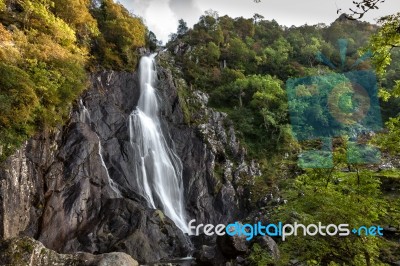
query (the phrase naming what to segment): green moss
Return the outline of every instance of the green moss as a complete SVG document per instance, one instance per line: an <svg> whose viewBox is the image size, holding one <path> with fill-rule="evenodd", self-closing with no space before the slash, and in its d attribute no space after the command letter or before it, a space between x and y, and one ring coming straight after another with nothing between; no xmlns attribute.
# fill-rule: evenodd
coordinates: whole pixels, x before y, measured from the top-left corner
<svg viewBox="0 0 400 266"><path fill-rule="evenodd" d="M186 83L185 82L183 79L177 79L176 82L177 90L179 99L179 103L181 107L184 117L185 122L186 124L190 124L191 122L191 112L187 101L189 97L189 94Z"/></svg>
<svg viewBox="0 0 400 266"><path fill-rule="evenodd" d="M162 53L157 57L158 63L161 67L170 71L174 80L178 95L179 100L179 104L183 113L184 118L184 122L189 125L190 124L198 124L198 121L193 120L193 114L199 109L200 105L193 100L193 96L185 80L182 78L183 74L176 66L172 56L168 53Z"/></svg>
<svg viewBox="0 0 400 266"><path fill-rule="evenodd" d="M158 210L155 210L154 215L159 217L162 223L163 223L164 225L165 217L164 213L160 210L156 209Z"/></svg>
<svg viewBox="0 0 400 266"><path fill-rule="evenodd" d="M44 248L42 248L40 252L40 255L43 256L47 254L49 252Z"/></svg>
<svg viewBox="0 0 400 266"><path fill-rule="evenodd" d="M215 163L214 172L214 176L216 179L216 185L214 188L214 195L217 195L221 189L222 187L224 176L224 166L219 163Z"/></svg>
<svg viewBox="0 0 400 266"><path fill-rule="evenodd" d="M219 164L220 163L215 163L214 172L215 176L218 180L222 181L224 176L224 169L223 165Z"/></svg>
<svg viewBox="0 0 400 266"><path fill-rule="evenodd" d="M249 256L249 259L252 265L262 266L275 265L274 260L270 254L266 251L261 248L259 244L255 243L252 247L251 252Z"/></svg>
<svg viewBox="0 0 400 266"><path fill-rule="evenodd" d="M27 252L28 253L32 253L34 249L34 245L33 247L32 243L28 242L24 242L21 246L23 250Z"/></svg>

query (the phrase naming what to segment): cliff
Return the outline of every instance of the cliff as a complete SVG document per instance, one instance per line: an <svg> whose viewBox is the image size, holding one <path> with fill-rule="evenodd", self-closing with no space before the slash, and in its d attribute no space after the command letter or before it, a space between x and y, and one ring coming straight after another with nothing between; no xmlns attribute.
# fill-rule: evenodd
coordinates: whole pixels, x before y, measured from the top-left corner
<svg viewBox="0 0 400 266"><path fill-rule="evenodd" d="M139 195L134 170L135 154L130 145L129 128L129 116L137 104L140 92L137 73L106 71L92 75L89 88L74 107L67 125L54 132L43 132L28 141L2 165L0 172L0 221L0 234L3 239L27 236L38 240L48 248L61 253L87 252L94 254L113 252L125 252L140 262L152 262L175 257L184 257L192 253L193 248L188 236L184 235L162 211L149 208L144 198ZM183 164L184 195L188 220L196 219L198 223L211 223L230 222L246 216L249 194L247 186L251 184L253 177L260 174L256 162L246 161L246 152L240 145L232 125L225 114L207 108L207 95L197 91L192 91L166 67L158 67L158 85L162 127L169 145L175 149ZM183 85L188 93L186 100L180 94ZM188 122L188 115L192 122Z"/></svg>

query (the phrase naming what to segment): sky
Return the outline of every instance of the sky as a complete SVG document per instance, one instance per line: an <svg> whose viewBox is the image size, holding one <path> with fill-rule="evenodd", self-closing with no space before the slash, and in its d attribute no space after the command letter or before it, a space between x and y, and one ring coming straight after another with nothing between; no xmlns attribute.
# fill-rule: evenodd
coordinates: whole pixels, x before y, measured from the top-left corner
<svg viewBox="0 0 400 266"><path fill-rule="evenodd" d="M190 27L197 22L200 16L206 11L211 9L218 12L220 16L227 15L234 17L244 17L251 18L256 12L269 20L275 19L279 24L289 26L293 25L298 26L306 24L311 25L319 23L331 24L338 16L336 11L339 8L345 12L351 7L355 8L352 0L263 0L259 3L254 3L253 0L119 0L129 11L143 18L148 28L156 34L157 38L165 43L171 33L176 32L179 19L184 19ZM374 10L367 13L362 20L376 23L376 19L382 16L395 13L400 11L400 0L387 0L379 5L379 10Z"/></svg>

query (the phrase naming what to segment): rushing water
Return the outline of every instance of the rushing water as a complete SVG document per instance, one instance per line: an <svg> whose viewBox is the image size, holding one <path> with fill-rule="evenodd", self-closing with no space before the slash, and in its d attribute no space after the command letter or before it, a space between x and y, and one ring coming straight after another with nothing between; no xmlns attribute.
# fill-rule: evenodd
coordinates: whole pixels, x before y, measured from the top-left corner
<svg viewBox="0 0 400 266"><path fill-rule="evenodd" d="M179 158L171 147L169 147L161 128L159 116L159 106L157 92L155 88L156 74L154 55L143 57L140 62L140 88L141 92L137 108L132 113L129 118L130 140L132 146L138 156L135 165L137 177L137 184L141 195L145 197L150 206L155 209L159 208L185 233L189 232L186 221L184 207L182 173L182 164Z"/></svg>
<svg viewBox="0 0 400 266"><path fill-rule="evenodd" d="M105 163L102 153L102 146L100 138L97 133L96 133L98 140L98 154L100 158L101 163L106 173L107 178L109 185L115 194L117 198L121 198L122 197L121 193L118 189L117 186L110 176L109 173L108 169ZM91 123L91 119L90 114L88 110L85 105L84 105L82 100L80 100L80 117L79 115L80 122L84 123L89 124Z"/></svg>
<svg viewBox="0 0 400 266"><path fill-rule="evenodd" d="M111 188L115 194L117 198L121 198L122 197L121 193L118 189L115 183L110 176L109 172L104 160L102 153L102 145L99 136L97 136L98 138L98 154L100 158L101 162L102 165L105 170L107 178L108 181Z"/></svg>
<svg viewBox="0 0 400 266"><path fill-rule="evenodd" d="M90 114L88 110L84 104L83 103L82 98L80 101L80 120L83 124L84 123L90 124L91 118L90 119Z"/></svg>

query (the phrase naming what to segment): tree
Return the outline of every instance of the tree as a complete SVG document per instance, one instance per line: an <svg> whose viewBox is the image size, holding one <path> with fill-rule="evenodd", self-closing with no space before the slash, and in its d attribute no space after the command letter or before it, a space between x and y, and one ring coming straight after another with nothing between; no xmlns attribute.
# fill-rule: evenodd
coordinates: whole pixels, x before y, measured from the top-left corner
<svg viewBox="0 0 400 266"><path fill-rule="evenodd" d="M353 1L353 2L356 7L356 8L349 8L350 14L346 15L347 18L353 20L357 20L362 18L368 11L376 9L379 9L378 5L385 2L385 0L364 0L360 1ZM341 11L341 9L338 9L337 11L338 15Z"/></svg>
<svg viewBox="0 0 400 266"><path fill-rule="evenodd" d="M226 50L227 52L227 62L230 64L235 65L237 69L244 69L245 63L249 61L250 61L249 55L250 53L248 48L245 43L241 39L237 37L232 37L229 42Z"/></svg>
<svg viewBox="0 0 400 266"><path fill-rule="evenodd" d="M284 37L280 37L275 40L271 46L265 48L264 53L266 57L265 70L268 73L272 73L276 75L281 75L283 69L288 65L288 61L293 49L288 41Z"/></svg>
<svg viewBox="0 0 400 266"><path fill-rule="evenodd" d="M245 39L247 37L253 37L255 33L255 29L254 24L252 19L246 19L242 17L238 17L240 18L235 19L234 25L236 30L235 30L238 35L241 39Z"/></svg>
<svg viewBox="0 0 400 266"><path fill-rule="evenodd" d="M378 31L372 38L369 47L373 52L373 60L376 66L379 74L384 74L387 68L392 62L392 51L396 48L400 48L400 13L396 13L398 14L383 17L379 21L381 27ZM400 85L399 82L394 91L393 89L392 95L397 97L400 96Z"/></svg>
<svg viewBox="0 0 400 266"><path fill-rule="evenodd" d="M50 11L53 4L53 2L49 0L38 1L28 0L26 1L21 1L21 5L23 10L22 14L18 14L23 22L25 28L30 29L34 29L38 31L52 36L55 41L64 46L68 46L72 48L76 41L76 36L74 30L63 20Z"/></svg>
<svg viewBox="0 0 400 266"><path fill-rule="evenodd" d="M261 15L257 13L256 12L253 16L254 25L255 24L256 24L260 21L264 19L264 16Z"/></svg>
<svg viewBox="0 0 400 266"><path fill-rule="evenodd" d="M380 219L386 214L387 202L383 198L380 189L380 181L373 173L366 169L361 169L359 165L348 166L346 162L346 148L338 147L334 156L334 169L306 169L304 174L297 177L292 186L286 190L285 196L289 202L285 205L281 205L273 215L275 220L291 224L295 222L306 225L319 223L323 225L336 224L349 224L350 229L379 224ZM384 238L352 234L346 237L332 236L303 236L301 231L297 237L289 238L281 245L281 250L290 254L289 256L298 258L308 265L384 265L380 260L380 250L385 242ZM340 171L344 167L348 167L350 172Z"/></svg>
<svg viewBox="0 0 400 266"><path fill-rule="evenodd" d="M206 56L207 62L209 65L213 65L217 64L221 54L219 47L213 42L209 42L207 45Z"/></svg>
<svg viewBox="0 0 400 266"><path fill-rule="evenodd" d="M149 48L151 51L155 51L157 47L158 43L158 41L156 35L151 31L148 32L147 40L147 44Z"/></svg>
<svg viewBox="0 0 400 266"><path fill-rule="evenodd" d="M136 48L144 46L146 43L147 30L140 18L132 16L121 4L116 3L112 0L103 0L99 9L94 13L97 20L101 34L97 39L94 51L98 56L104 67L118 69L132 69L136 67L137 57Z"/></svg>
<svg viewBox="0 0 400 266"><path fill-rule="evenodd" d="M70 112L71 104L87 85L87 75L85 71L85 65L87 61L87 50L77 38L76 29L72 19L66 22L68 16L61 18L65 13L56 15L54 2L47 0L35 1L27 0L25 1L2 1L6 6L5 12L0 12L0 55L1 63L0 70L1 74L0 83L0 144L2 151L1 160L9 155L27 138L39 131L46 130L63 124ZM81 12L88 14L88 6L83 5ZM4 24L13 26L7 29Z"/></svg>
<svg viewBox="0 0 400 266"><path fill-rule="evenodd" d="M182 19L181 18L178 22L178 27L177 32L178 36L182 36L187 33L188 29L187 23Z"/></svg>
<svg viewBox="0 0 400 266"><path fill-rule="evenodd" d="M61 18L65 21L75 29L80 41L86 43L86 45L90 45L90 38L99 34L99 31L97 26L97 22L91 14L89 9L91 4L91 0L74 0L72 1L54 0L54 4L53 11L57 16Z"/></svg>
<svg viewBox="0 0 400 266"><path fill-rule="evenodd" d="M250 78L249 85L253 86L256 90L252 97L250 104L255 110L260 110L263 117L265 130L269 130L273 127L277 127L285 121L286 115L287 110L284 102L285 98L285 92L282 87L282 83L280 80L269 75L265 76L254 76Z"/></svg>

